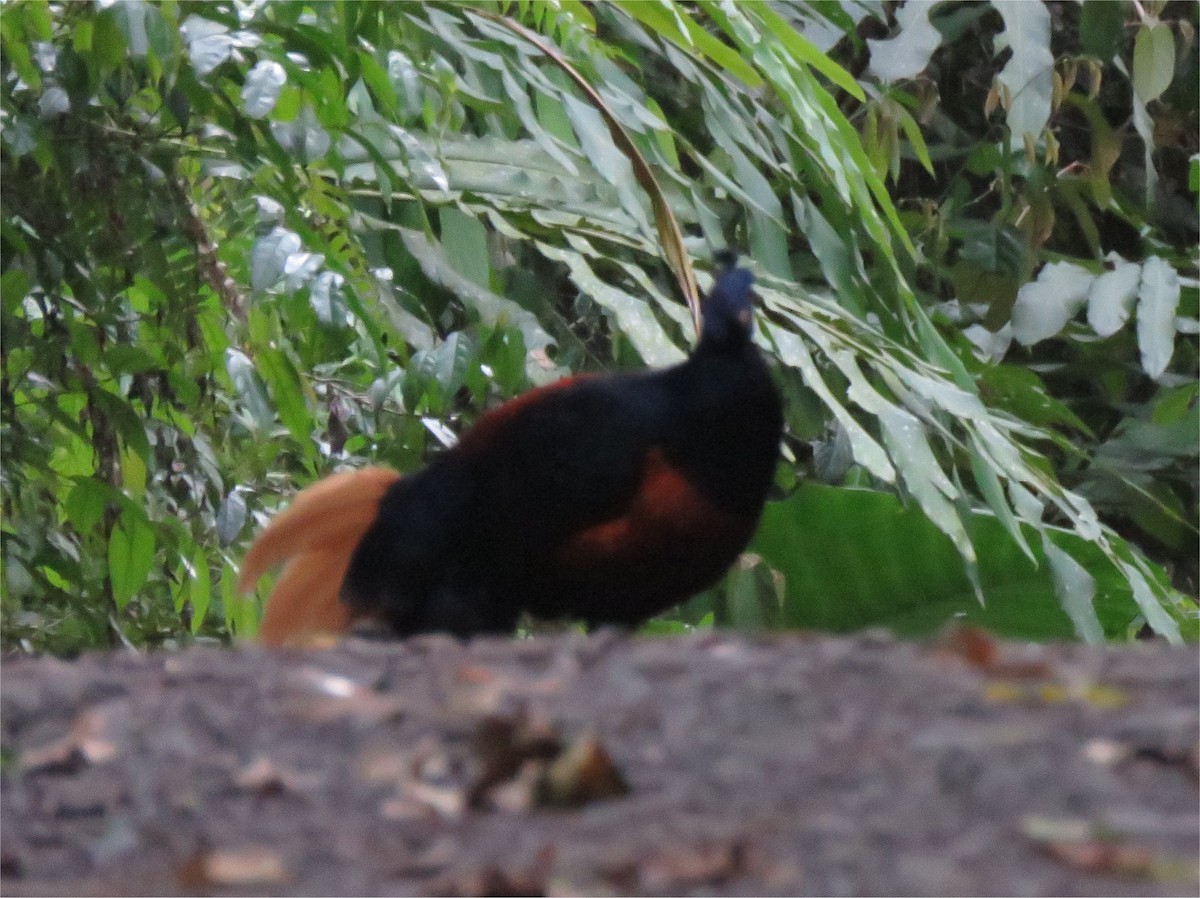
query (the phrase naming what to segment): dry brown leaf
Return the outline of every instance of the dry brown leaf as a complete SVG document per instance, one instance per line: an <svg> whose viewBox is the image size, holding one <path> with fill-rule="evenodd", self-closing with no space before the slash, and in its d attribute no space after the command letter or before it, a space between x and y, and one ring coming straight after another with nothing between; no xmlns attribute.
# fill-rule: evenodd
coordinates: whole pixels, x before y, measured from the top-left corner
<svg viewBox="0 0 1200 898"><path fill-rule="evenodd" d="M74 719L68 732L63 737L23 753L18 768L25 773L49 773L72 774L89 765L104 764L114 759L118 753L117 741L128 727L129 711L126 699L106 703L84 710Z"/></svg>
<svg viewBox="0 0 1200 898"><path fill-rule="evenodd" d="M200 857L194 871L199 876L201 883L220 886L259 884L281 884L288 881L289 875L282 859L277 852L267 846L249 846L240 848L216 850Z"/></svg>
<svg viewBox="0 0 1200 898"><path fill-rule="evenodd" d="M1091 873L1137 876L1149 876L1154 873L1155 859L1153 851L1145 846L1122 841L1092 839L1084 841L1059 840L1040 843L1040 848L1053 859L1073 869Z"/></svg>
<svg viewBox="0 0 1200 898"><path fill-rule="evenodd" d="M418 781L404 785L400 798L410 797L435 811L444 818L453 819L460 817L466 811L467 801L464 792L459 787L448 785L435 785Z"/></svg>
<svg viewBox="0 0 1200 898"><path fill-rule="evenodd" d="M562 807L579 807L591 802L626 795L630 788L596 735L587 735L573 743L550 764L537 798L540 805Z"/></svg>
<svg viewBox="0 0 1200 898"><path fill-rule="evenodd" d="M743 865L743 846L738 843L723 845L680 846L650 859L641 865L639 878L642 890L649 892L676 893L684 889L704 885L715 884L736 874Z"/></svg>
<svg viewBox="0 0 1200 898"><path fill-rule="evenodd" d="M321 777L314 773L303 773L280 766L265 756L259 756L235 775L235 782L240 788L266 795L275 795L287 792L296 792L314 789L321 784Z"/></svg>

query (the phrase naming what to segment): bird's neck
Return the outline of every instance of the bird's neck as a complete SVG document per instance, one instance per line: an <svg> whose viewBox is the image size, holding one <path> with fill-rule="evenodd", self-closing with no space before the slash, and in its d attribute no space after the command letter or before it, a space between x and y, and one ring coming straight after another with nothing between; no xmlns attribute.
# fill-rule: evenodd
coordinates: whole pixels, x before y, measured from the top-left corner
<svg viewBox="0 0 1200 898"><path fill-rule="evenodd" d="M782 424L780 401L765 361L751 341L711 343L703 339L686 362L667 372L668 391L673 396L671 422L664 430L664 440L679 462L715 500L732 509L760 507L774 470Z"/></svg>

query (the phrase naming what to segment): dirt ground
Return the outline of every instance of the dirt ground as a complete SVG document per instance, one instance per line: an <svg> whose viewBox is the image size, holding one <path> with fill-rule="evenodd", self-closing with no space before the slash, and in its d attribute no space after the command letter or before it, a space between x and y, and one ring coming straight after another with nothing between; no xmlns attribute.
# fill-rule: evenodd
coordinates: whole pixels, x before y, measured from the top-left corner
<svg viewBox="0 0 1200 898"><path fill-rule="evenodd" d="M76 660L8 659L2 665L0 890L5 894L827 894L1196 895L1198 886L1198 675L1196 650L1153 643L1103 648L1001 644L961 631L929 645L882 638L753 637L724 633L650 640L604 633L462 643L435 637L396 643L354 640L320 649L271 652L252 646L143 655L93 654Z"/></svg>

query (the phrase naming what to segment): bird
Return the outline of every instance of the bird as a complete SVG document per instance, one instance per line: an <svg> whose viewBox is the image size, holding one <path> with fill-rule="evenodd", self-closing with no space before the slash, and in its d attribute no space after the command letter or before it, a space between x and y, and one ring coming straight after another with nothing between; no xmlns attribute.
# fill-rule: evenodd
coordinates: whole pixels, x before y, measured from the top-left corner
<svg viewBox="0 0 1200 898"><path fill-rule="evenodd" d="M728 252L720 254L712 288L702 297L700 338L686 359L672 367L607 375L577 375L531 390L482 415L456 445L408 476L377 466L334 474L301 491L252 543L240 571L240 590L251 593L262 574L279 562L286 565L265 607L257 638L267 645L299 644L326 634L342 635L363 625L397 638L438 631L460 638L514 632L522 615L580 621L589 626L633 627L716 583L749 543L774 480L784 425L781 400L767 363L754 341L753 275Z"/></svg>

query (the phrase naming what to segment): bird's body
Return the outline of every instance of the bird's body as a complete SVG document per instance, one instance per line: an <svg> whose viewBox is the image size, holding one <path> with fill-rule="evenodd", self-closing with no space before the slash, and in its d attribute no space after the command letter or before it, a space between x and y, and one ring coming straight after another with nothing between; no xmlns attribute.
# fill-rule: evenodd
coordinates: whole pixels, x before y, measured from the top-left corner
<svg viewBox="0 0 1200 898"><path fill-rule="evenodd" d="M458 444L418 473L403 477L377 468L341 475L343 481L307 503L305 493L259 539L244 565L243 584L274 561L292 558L268 606L261 638L281 643L319 629L343 629L356 618L375 618L399 636L436 630L461 635L512 631L522 610L538 616L630 625L650 618L716 581L743 549L754 531L773 477L782 425L780 402L766 365L750 338L750 278L742 269L730 268L720 274L705 307L705 330L689 359L671 368L628 375L573 378L529 392L483 416ZM324 565L333 586L313 576Z"/></svg>

